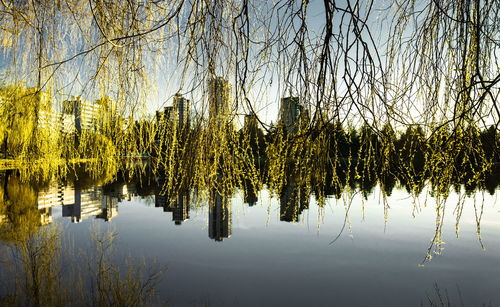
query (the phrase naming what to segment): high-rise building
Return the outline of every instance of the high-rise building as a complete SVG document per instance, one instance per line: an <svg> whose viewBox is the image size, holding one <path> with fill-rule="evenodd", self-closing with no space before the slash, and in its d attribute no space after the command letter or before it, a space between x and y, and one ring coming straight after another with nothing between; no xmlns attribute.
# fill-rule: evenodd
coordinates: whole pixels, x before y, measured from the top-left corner
<svg viewBox="0 0 500 307"><path fill-rule="evenodd" d="M97 122L101 106L97 103L93 103L83 100L79 97L77 97L72 99L64 101L63 106L62 112L64 121L64 115L70 115L74 121L74 126L76 131L80 132L83 130L95 130L97 127ZM72 130L67 127L63 127L63 130Z"/></svg>
<svg viewBox="0 0 500 307"><path fill-rule="evenodd" d="M230 102L231 91L229 82L221 77L215 77L211 79L210 78L208 86L209 91L208 95L209 99L209 120L216 122L218 127L223 123L228 121Z"/></svg>
<svg viewBox="0 0 500 307"><path fill-rule="evenodd" d="M181 129L186 126L189 125L190 115L190 100L189 100L178 93L174 96L173 101L174 115L173 113L174 119L174 120L179 128Z"/></svg>
<svg viewBox="0 0 500 307"><path fill-rule="evenodd" d="M164 108L163 120L167 123L171 123L174 111L172 106L168 106Z"/></svg>
<svg viewBox="0 0 500 307"><path fill-rule="evenodd" d="M166 135L166 132L169 128L171 124L173 115L173 108L172 106L168 106L164 108L163 112L161 111L156 111L155 120L155 142L158 144L163 143L163 141ZM160 149L165 151L165 148Z"/></svg>
<svg viewBox="0 0 500 307"><path fill-rule="evenodd" d="M218 193L214 191L210 193L209 216L209 237L217 241L223 241L224 238L229 238L231 234L231 203L228 197L225 197Z"/></svg>
<svg viewBox="0 0 500 307"><path fill-rule="evenodd" d="M303 107L300 103L299 97L286 97L281 99L281 105L280 112L281 120L285 128L289 134L293 135L298 131L299 125L299 119L303 112Z"/></svg>
<svg viewBox="0 0 500 307"><path fill-rule="evenodd" d="M166 125L170 125L174 117L174 107L172 106L166 106L163 111L157 111L156 114L156 120L158 124Z"/></svg>
<svg viewBox="0 0 500 307"><path fill-rule="evenodd" d="M157 126L166 127L166 125L170 125L172 121L174 114L174 108L171 106L165 106L163 112L160 111L156 111L155 118Z"/></svg>

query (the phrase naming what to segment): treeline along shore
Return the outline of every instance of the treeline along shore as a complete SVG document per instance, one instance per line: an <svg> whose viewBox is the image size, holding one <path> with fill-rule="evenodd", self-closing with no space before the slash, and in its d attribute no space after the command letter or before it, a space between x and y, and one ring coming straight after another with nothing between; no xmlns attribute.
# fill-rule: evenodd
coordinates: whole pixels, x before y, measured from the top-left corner
<svg viewBox="0 0 500 307"><path fill-rule="evenodd" d="M217 189L230 193L237 185L258 191L264 184L279 195L289 183L309 188L320 196L333 194L340 195L346 186L354 187L359 186L368 191L379 182L389 193L398 181L407 191L420 192L426 183L431 183L433 190L444 193L451 187L464 185L468 191L478 187L492 192L497 188L500 168L500 139L497 127L493 126L481 128L473 124L455 125L451 122L431 127L420 125L408 125L402 128L393 128L389 122L382 126L368 123L354 127L330 119L311 121L306 111L292 121L292 128L281 115L276 124L264 129L255 115L246 115L243 127L239 129L228 114L210 114L209 118L186 116L183 121L165 112L157 112L156 117L149 119L125 118L118 108L119 104L108 97L101 98L92 103L94 110L85 119L82 113L84 102L78 98L65 101L60 113L51 109L50 97L47 93L21 87L3 87L1 93L0 154L3 168L16 167L27 176L50 177L55 173L63 175L71 169L71 162L85 161L96 174L107 173L111 178L120 169L128 169L127 173L136 173L135 163L123 163L138 160L147 160L151 170L165 181L164 188L174 193L190 188Z"/></svg>

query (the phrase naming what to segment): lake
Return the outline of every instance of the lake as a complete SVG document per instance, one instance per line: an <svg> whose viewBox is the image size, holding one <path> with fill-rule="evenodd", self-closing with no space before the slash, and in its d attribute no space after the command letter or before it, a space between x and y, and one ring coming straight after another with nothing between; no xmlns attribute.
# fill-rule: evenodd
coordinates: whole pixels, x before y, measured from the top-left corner
<svg viewBox="0 0 500 307"><path fill-rule="evenodd" d="M476 306L483 304L497 305L500 300L498 289L500 282L500 212L497 190L493 195L484 191L477 191L469 195L452 191L447 198L433 197L427 187L416 197L397 185L388 196L378 184L369 194L356 190L344 192L340 198L329 197L319 206L313 194L305 194L293 186L279 197L264 188L256 196L237 189L230 197L223 197L215 192L192 191L181 196L167 197L161 194L161 184L146 180L132 182L118 181L101 184L97 182L55 181L36 186L21 183L3 175L5 198L13 195L8 185L24 185L35 197L35 206L43 225L58 225L63 237L71 241L72 254L84 252L92 246L90 233L112 231L117 235L113 244L113 262L122 267L128 258L167 267L155 289L160 299L172 306L397 306L429 305L428 296L439 305L438 291L444 298L447 294L452 305ZM85 264L66 255L63 265L85 269ZM3 274L3 283L9 283L8 274ZM10 217L6 213L2 218L4 225Z"/></svg>

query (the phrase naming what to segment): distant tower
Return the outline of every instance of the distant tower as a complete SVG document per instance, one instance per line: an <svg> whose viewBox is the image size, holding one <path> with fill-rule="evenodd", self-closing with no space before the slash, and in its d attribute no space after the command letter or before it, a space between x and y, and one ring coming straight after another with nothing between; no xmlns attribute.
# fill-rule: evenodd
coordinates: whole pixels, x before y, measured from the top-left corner
<svg viewBox="0 0 500 307"><path fill-rule="evenodd" d="M179 94L176 94L173 99L174 116L179 128L181 128L181 129L186 126L189 125L190 105L190 100L187 99L183 97Z"/></svg>
<svg viewBox="0 0 500 307"><path fill-rule="evenodd" d="M164 127L171 124L171 121L173 117L174 112L173 111L173 107L171 106L167 106L166 108L165 106L163 112L157 110L155 116L156 124L161 126L162 128L160 129L162 129L166 128Z"/></svg>
<svg viewBox="0 0 500 307"><path fill-rule="evenodd" d="M227 122L229 114L230 90L230 86L229 82L221 77L215 77L210 79L208 84L209 92L209 118L211 122L216 120L217 124L219 128L221 123Z"/></svg>
<svg viewBox="0 0 500 307"><path fill-rule="evenodd" d="M281 107L280 111L281 119L288 133L292 135L298 131L299 125L299 118L303 112L303 107L300 103L299 97L286 97L281 99Z"/></svg>

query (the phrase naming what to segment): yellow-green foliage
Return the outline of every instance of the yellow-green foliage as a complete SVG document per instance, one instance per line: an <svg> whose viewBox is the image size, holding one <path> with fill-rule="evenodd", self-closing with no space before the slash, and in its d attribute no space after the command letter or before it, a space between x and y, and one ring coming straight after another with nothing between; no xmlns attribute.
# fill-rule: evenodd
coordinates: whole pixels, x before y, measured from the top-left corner
<svg viewBox="0 0 500 307"><path fill-rule="evenodd" d="M94 229L91 236L94 244L90 253L76 254L73 247L63 239L59 225L55 224L29 230L25 228L17 230L20 235L9 243L10 255L2 265L2 269L10 270L13 274L13 279L4 284L7 288L9 295L0 299L0 304L16 306L20 305L33 306L149 306L155 302L155 287L164 269L151 264L146 265L145 260L140 262L130 258L125 263L127 269L124 273L112 260L112 249L113 239L117 234L110 232L100 233L98 229ZM84 264L76 270L69 270L61 260L62 250L78 263Z"/></svg>
<svg viewBox="0 0 500 307"><path fill-rule="evenodd" d="M311 182L318 183L324 183L327 168L331 166L332 162L335 157L329 157L329 137L327 131L319 131L319 135L314 135L302 127L294 136L287 136L283 131L280 124L273 138L267 146L266 153L269 161L268 178L271 189L280 194L285 185L295 182L299 186L311 189ZM323 198L319 194L318 198Z"/></svg>
<svg viewBox="0 0 500 307"><path fill-rule="evenodd" d="M27 167L31 168L30 173L41 173L43 177L49 176L48 171L56 169L59 164L63 148L59 142L60 134L57 115L52 108L52 100L50 96L47 92L41 92L34 88L26 88L22 86L0 87L0 97L3 101L0 105L0 135L1 147L5 158L17 159L22 169Z"/></svg>
<svg viewBox="0 0 500 307"><path fill-rule="evenodd" d="M21 86L0 87L0 96L4 102L0 106L2 134L2 141L6 142L8 153L11 155L21 159L29 159L33 157L46 156L50 155L57 156L57 141L58 133L57 129L53 124L50 117L52 113L51 98L46 92L41 92L33 88L27 89Z"/></svg>
<svg viewBox="0 0 500 307"><path fill-rule="evenodd" d="M32 187L29 184L20 182L18 178L10 178L5 189L1 188L3 196L0 200L0 215L2 215L2 223L0 223L0 240L16 242L25 240L30 234L37 231L41 221L40 218L40 214L36 206L36 194Z"/></svg>

